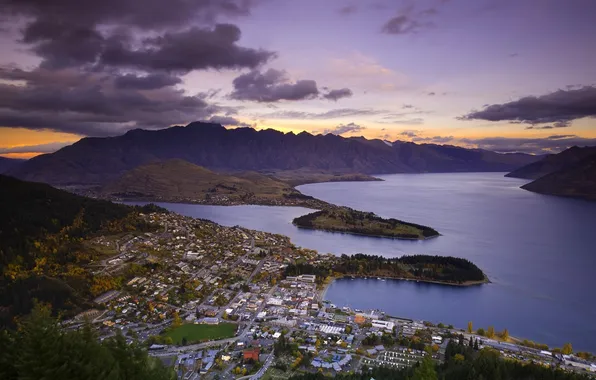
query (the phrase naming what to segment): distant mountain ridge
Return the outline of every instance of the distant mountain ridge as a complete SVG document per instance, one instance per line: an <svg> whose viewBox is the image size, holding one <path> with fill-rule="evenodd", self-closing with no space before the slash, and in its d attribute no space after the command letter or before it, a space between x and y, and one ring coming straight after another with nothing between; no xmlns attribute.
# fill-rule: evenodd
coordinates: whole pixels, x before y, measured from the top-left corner
<svg viewBox="0 0 596 380"><path fill-rule="evenodd" d="M545 194L578 198L592 200L596 200L596 147L579 147L575 146L558 154L549 156L540 161L528 165L508 174L509 177L513 177L535 179L522 187L523 189L534 192Z"/></svg>
<svg viewBox="0 0 596 380"><path fill-rule="evenodd" d="M570 167L546 175L528 184L521 187L524 189L539 193L553 195L586 199L596 201L596 153L589 157Z"/></svg>
<svg viewBox="0 0 596 380"><path fill-rule="evenodd" d="M573 166L592 155L596 154L596 147L580 147L574 146L559 153L547 156L543 159L522 167L507 174L506 177L529 179L537 179L551 173Z"/></svg>
<svg viewBox="0 0 596 380"><path fill-rule="evenodd" d="M105 138L85 138L54 153L38 156L9 172L17 178L60 185L73 184L105 184L121 176L130 169L153 162L178 158L219 172L232 171L287 171L307 168L337 173L389 174L394 173L499 171L510 171L535 161L538 157L522 154L500 154L488 151L430 144L419 144L397 141L389 145L381 140L368 140L364 138L346 138L330 134L320 135L284 133L270 129L257 131L251 128L227 129L218 124L195 122L185 127L178 126L155 131L141 130L132 130L121 136Z"/></svg>
<svg viewBox="0 0 596 380"><path fill-rule="evenodd" d="M21 159L15 159L3 157L0 156L0 174L4 173L15 168L19 165L25 162L27 160Z"/></svg>

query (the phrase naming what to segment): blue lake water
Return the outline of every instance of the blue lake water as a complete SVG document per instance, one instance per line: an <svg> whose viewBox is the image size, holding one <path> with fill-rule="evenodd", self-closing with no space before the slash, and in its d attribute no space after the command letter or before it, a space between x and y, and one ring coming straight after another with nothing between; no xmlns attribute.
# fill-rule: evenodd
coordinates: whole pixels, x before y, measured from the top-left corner
<svg viewBox="0 0 596 380"><path fill-rule="evenodd" d="M329 287L325 298L333 303L358 308L379 308L393 315L450 324L464 328L470 320L477 327L493 326L498 330L505 328L513 335L556 346L571 342L575 349L596 351L596 243L596 203L534 194L518 188L526 181L503 177L503 173L466 173L460 174L383 175L384 182L359 182L314 184L300 186L299 191L332 203L431 226L443 235L427 241L404 241L298 229L291 224L292 219L309 211L303 208L255 206L209 206L174 204L160 204L168 209L189 216L205 218L227 226L239 225L249 228L288 235L296 245L336 254L365 253L392 257L417 253L458 256L470 259L485 271L493 283L476 287L462 288L404 281L352 280L338 280Z"/></svg>

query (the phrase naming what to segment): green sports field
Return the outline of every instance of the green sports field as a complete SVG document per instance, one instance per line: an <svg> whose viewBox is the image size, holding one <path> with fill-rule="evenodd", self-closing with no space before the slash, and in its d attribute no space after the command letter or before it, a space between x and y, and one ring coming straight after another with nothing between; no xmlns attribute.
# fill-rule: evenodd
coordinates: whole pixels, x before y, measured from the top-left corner
<svg viewBox="0 0 596 380"><path fill-rule="evenodd" d="M173 329L167 332L166 336L170 336L175 344L181 344L183 339L186 338L187 343L194 343L209 340L216 340L234 337L237 326L236 324L226 323L222 323L217 325L199 324L185 324L179 327Z"/></svg>

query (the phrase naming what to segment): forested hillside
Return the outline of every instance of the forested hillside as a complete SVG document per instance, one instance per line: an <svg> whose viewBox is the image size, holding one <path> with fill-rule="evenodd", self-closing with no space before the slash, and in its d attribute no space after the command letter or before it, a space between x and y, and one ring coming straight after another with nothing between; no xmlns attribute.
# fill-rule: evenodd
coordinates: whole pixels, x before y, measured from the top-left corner
<svg viewBox="0 0 596 380"><path fill-rule="evenodd" d="M0 220L0 326L12 324L14 316L28 313L36 299L52 304L55 311L76 312L89 298L94 277L82 267L100 254L82 244L84 239L100 232L107 234L126 231L149 230L150 226L135 217L141 211L150 211L153 207L137 208L77 196L44 184L26 182L0 175L0 209L2 213Z"/></svg>
<svg viewBox="0 0 596 380"><path fill-rule="evenodd" d="M457 284L486 282L486 277L480 268L468 260L460 258L439 256L419 255L405 256L390 259L379 256L359 254L349 256L344 254L330 264L322 266L315 266L308 264L289 265L285 271L285 275L313 274L317 275L317 280L322 281L328 276L336 274L359 276L377 276L423 280Z"/></svg>
<svg viewBox="0 0 596 380"><path fill-rule="evenodd" d="M49 308L37 305L30 316L21 321L17 330L0 330L0 379L5 380L30 379L93 380L167 380L176 378L173 370L165 368L158 359L149 357L146 350L136 343L131 344L121 335L106 339L100 342L97 335L89 325L78 331L66 331L59 327L58 321L51 317Z"/></svg>

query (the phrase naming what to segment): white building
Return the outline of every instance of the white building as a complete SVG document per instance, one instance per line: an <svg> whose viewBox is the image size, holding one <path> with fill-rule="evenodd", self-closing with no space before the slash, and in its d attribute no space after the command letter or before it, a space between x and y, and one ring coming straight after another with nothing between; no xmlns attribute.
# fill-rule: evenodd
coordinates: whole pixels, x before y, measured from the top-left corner
<svg viewBox="0 0 596 380"><path fill-rule="evenodd" d="M371 323L373 327L375 327L380 328L388 330L393 330L394 324L394 323L389 321L375 320L377 319L374 320L373 319Z"/></svg>

